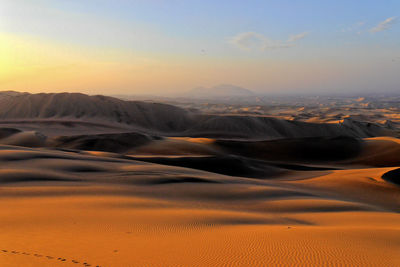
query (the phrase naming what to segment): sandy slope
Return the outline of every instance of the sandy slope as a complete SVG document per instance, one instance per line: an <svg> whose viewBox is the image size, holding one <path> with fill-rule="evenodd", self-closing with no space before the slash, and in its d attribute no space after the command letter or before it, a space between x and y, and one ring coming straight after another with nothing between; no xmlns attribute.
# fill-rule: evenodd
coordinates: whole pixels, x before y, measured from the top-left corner
<svg viewBox="0 0 400 267"><path fill-rule="evenodd" d="M2 145L0 149L0 266L234 266L311 266L316 265L351 266L400 266L400 230L400 187L381 178L386 173L400 166L357 167L347 163L347 167L323 170L297 170L269 164L279 172L268 172L269 176L252 178L225 175L202 170L207 168L198 164L195 169L136 161L129 157L107 152L72 152L41 148L31 148ZM167 139L166 143L154 142L155 147L145 143L141 151L163 151L158 156L174 154L173 146L178 145L180 157L208 153L215 156L223 150L210 139ZM346 159L360 157L361 153L346 155Z"/></svg>
<svg viewBox="0 0 400 267"><path fill-rule="evenodd" d="M226 116L202 115L169 105L120 100L108 97L77 94L32 94L8 92L0 94L0 230L0 266L400 266L400 139L381 135L399 136L395 127L346 119L339 123L310 123L257 116L232 115ZM335 114L340 111L330 109L320 116L339 121L346 114ZM301 108L299 116L308 121L314 116L309 109ZM286 116L284 110L277 113L278 117Z"/></svg>
<svg viewBox="0 0 400 267"><path fill-rule="evenodd" d="M5 127L24 127L20 129L39 131L46 135L72 135L131 132L135 131L166 136L229 138L252 139L259 140L289 138L300 138L322 136L328 137L337 136L346 136L363 138L381 136L389 136L400 137L397 130L389 125L357 121L346 117L342 122L334 123L314 123L295 120L287 120L271 116L259 116L239 114L212 115L189 111L172 105L139 101L124 101L116 98L98 95L93 96L77 93L68 93L32 94L24 93L0 92L0 126ZM79 131L75 128L86 127L86 132Z"/></svg>

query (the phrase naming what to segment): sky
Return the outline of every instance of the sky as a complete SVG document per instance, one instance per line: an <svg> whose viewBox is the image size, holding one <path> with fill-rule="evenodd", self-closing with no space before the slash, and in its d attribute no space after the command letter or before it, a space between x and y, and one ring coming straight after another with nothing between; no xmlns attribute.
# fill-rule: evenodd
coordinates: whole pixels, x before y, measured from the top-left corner
<svg viewBox="0 0 400 267"><path fill-rule="evenodd" d="M92 94L147 94L170 95L200 86L210 87L219 84L233 84L261 93L342 93L400 92L400 0L339 0L331 1L309 0L142 0L0 0L0 90L11 90L33 92L80 92Z"/></svg>

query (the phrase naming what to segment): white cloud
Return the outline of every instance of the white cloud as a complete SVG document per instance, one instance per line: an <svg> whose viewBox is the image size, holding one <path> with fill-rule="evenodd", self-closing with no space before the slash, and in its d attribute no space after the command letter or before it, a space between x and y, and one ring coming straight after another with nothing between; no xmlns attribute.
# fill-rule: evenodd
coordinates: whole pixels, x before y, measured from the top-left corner
<svg viewBox="0 0 400 267"><path fill-rule="evenodd" d="M230 42L235 45L242 49L246 50L250 50L252 48L261 48L265 42L269 41L263 35L255 32L245 32L237 35L232 38L231 38Z"/></svg>
<svg viewBox="0 0 400 267"><path fill-rule="evenodd" d="M360 22L355 23L347 27L342 29L341 32L352 32L358 30L357 34L358 33L362 32L359 29L363 27L366 23L364 21L360 21Z"/></svg>
<svg viewBox="0 0 400 267"><path fill-rule="evenodd" d="M306 37L310 32L305 32L294 35L289 36L289 38L285 41L276 40L272 40L268 38L264 35L256 32L243 32L245 33L240 33L230 39L230 43L231 43L244 50L249 50L256 49L260 50L275 49L288 48L296 46L296 42Z"/></svg>
<svg viewBox="0 0 400 267"><path fill-rule="evenodd" d="M302 32L304 33L295 34L297 35L292 35L288 38L287 42L291 42L289 43L296 42L298 40L300 40L306 37L309 33L310 32Z"/></svg>
<svg viewBox="0 0 400 267"><path fill-rule="evenodd" d="M381 22L377 25L369 30L373 33L380 32L386 30L390 28L396 23L397 19L396 17L391 17Z"/></svg>

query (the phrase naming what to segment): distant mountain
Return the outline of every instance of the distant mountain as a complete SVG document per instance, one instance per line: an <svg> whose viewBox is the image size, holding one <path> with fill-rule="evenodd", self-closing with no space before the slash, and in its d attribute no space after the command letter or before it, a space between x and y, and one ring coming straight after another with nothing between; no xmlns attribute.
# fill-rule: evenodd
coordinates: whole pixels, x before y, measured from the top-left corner
<svg viewBox="0 0 400 267"><path fill-rule="evenodd" d="M184 93L185 97L194 98L208 98L231 97L245 97L254 96L253 92L247 89L233 85L226 84L222 84L217 86L206 88L208 87L198 87L193 89L188 92Z"/></svg>
<svg viewBox="0 0 400 267"><path fill-rule="evenodd" d="M21 94L6 92L0 92L0 120L46 120L50 119L55 120L62 119L86 121L95 121L117 123L140 126L147 129L151 129L163 131L170 131L183 130L189 121L190 113L183 109L171 105L158 103L152 103L137 101L124 101L116 98L99 95L91 96L79 93L47 93L33 94L25 93Z"/></svg>
<svg viewBox="0 0 400 267"><path fill-rule="evenodd" d="M24 94L28 94L26 93L19 92L13 91L0 91L0 98L7 97L11 97Z"/></svg>
<svg viewBox="0 0 400 267"><path fill-rule="evenodd" d="M289 121L275 118L255 116L211 115L196 113L171 105L138 101L126 101L111 97L98 95L93 96L77 93L21 94L7 92L0 95L0 123L48 123L43 127L44 131L49 130L55 122L61 123L86 122L123 126L134 131L138 129L149 134L166 134L176 136L209 137L214 138L239 138L265 140L289 138L349 136L353 137L398 136L396 132L382 125L360 122L348 119L341 123L336 124L312 123L297 121ZM233 92L237 94L248 92L244 89L222 85L219 92ZM85 136L80 142L93 142ZM104 140L110 141L110 136L103 136ZM37 136L30 132L29 138ZM26 136L18 136L25 140ZM9 129L4 134L9 135Z"/></svg>

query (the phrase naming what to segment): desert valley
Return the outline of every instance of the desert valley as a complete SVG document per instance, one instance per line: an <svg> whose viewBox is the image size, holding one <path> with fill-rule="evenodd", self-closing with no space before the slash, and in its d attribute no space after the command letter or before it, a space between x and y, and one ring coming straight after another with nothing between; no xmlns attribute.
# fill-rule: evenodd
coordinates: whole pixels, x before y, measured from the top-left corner
<svg viewBox="0 0 400 267"><path fill-rule="evenodd" d="M0 267L56 267L60 266L127 267L311 266L400 267L400 0L394 0L300 0L218 0L0 0Z"/></svg>
<svg viewBox="0 0 400 267"><path fill-rule="evenodd" d="M384 121L363 122L351 117L329 122L322 122L319 114L314 115L318 122L284 118L266 110L277 110L276 106L264 104L265 114L209 112L192 106L202 106L194 99L191 109L146 101L127 101L105 96L64 93L60 94L38 94L2 92L0 96L0 162L1 199L0 204L0 266L235 266L324 265L328 262L338 266L398 266L400 243L400 144L398 122L398 100L387 106L378 101L364 106L365 111L359 114L380 113L384 107L393 114ZM280 107L281 114L297 115L299 109L308 111L311 118L313 109L305 104L301 107L287 103ZM337 113L361 108L355 100L356 107L342 107ZM227 104L219 103L226 110L232 110Z"/></svg>

